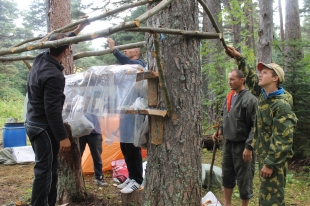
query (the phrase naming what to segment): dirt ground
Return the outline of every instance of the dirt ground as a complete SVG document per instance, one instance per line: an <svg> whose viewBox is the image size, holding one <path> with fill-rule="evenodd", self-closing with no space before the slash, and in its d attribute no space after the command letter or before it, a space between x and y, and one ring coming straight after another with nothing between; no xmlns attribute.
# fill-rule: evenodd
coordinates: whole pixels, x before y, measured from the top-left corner
<svg viewBox="0 0 310 206"><path fill-rule="evenodd" d="M29 205L31 194L31 190L33 178L33 168L34 164L28 164L22 165L18 164L14 165L6 165L0 164L0 206L11 206L16 205L25 206ZM109 184L109 186L105 188L99 187L96 184L93 179L93 175L89 174L85 175L85 183L88 195L87 200L78 204L76 203L71 205L78 206L104 206L121 205L121 201L120 194L119 190L112 184L116 184L111 177L111 172L105 174L106 180Z"/></svg>

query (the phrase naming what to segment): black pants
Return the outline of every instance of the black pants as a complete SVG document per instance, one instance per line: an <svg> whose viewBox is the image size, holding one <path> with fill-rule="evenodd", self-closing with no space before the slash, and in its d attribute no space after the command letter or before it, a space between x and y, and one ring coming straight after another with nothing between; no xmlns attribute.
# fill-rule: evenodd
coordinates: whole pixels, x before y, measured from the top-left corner
<svg viewBox="0 0 310 206"><path fill-rule="evenodd" d="M86 143L89 146L91 154L93 161L95 177L97 179L101 179L103 178L102 167L102 161L101 157L102 151L102 135L100 134L92 134L84 136L83 136L79 138L79 140L81 158L85 149Z"/></svg>
<svg viewBox="0 0 310 206"><path fill-rule="evenodd" d="M48 125L42 125L35 123L30 123L25 123L25 128L35 154L34 178L32 191L31 204L33 206L53 206L56 204L57 192L57 178L58 180L57 171L58 166L57 157L59 149L59 142L54 137Z"/></svg>
<svg viewBox="0 0 310 206"><path fill-rule="evenodd" d="M139 147L135 147L133 143L122 143L121 141L120 146L121 150L124 156L127 167L129 173L129 177L130 179L134 179L138 184L142 184L143 180L143 170L142 161L141 148Z"/></svg>

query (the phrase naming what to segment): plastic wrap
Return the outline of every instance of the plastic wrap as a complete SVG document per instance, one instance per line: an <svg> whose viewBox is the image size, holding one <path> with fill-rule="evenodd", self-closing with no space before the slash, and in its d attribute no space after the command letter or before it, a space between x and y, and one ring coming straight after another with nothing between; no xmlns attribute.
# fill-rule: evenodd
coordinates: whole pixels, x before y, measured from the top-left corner
<svg viewBox="0 0 310 206"><path fill-rule="evenodd" d="M142 109L147 107L147 85L145 81L136 82L137 71L138 72L144 69L138 65L112 65L108 66L96 66L89 68L86 72L66 76L66 85L64 91L66 98L63 109L63 120L71 125L75 137L78 137L89 134L93 130L99 133L106 135L106 141L111 143L118 140L121 133L127 132L123 135L126 143L134 140L128 136L134 136L135 126L141 124L140 121L136 121L136 115L132 115L120 114L121 109ZM121 132L122 128L127 130Z"/></svg>

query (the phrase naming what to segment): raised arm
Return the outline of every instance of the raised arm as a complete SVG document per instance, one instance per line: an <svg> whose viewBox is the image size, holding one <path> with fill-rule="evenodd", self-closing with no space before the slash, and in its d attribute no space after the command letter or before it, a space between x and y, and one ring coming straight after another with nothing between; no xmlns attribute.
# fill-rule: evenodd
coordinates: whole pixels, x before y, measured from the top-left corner
<svg viewBox="0 0 310 206"><path fill-rule="evenodd" d="M249 66L246 62L246 58L241 55L237 50L232 47L228 47L229 54L226 50L226 54L232 58L233 58L236 60L238 67L238 69L242 71L244 74L246 78L246 82L245 80L247 86L251 92L251 93L257 97L259 96L261 92L261 88L258 85L259 79L255 69Z"/></svg>

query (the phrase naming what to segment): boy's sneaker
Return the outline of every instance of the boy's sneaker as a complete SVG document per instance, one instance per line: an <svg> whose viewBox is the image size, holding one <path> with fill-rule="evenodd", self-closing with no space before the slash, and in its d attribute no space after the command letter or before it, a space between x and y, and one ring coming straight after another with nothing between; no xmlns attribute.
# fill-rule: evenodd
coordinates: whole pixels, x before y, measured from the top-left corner
<svg viewBox="0 0 310 206"><path fill-rule="evenodd" d="M124 188L119 192L126 194L127 194L131 193L136 190L140 188L140 184L138 184L135 180L131 180L131 182Z"/></svg>
<svg viewBox="0 0 310 206"><path fill-rule="evenodd" d="M126 181L125 181L121 184L117 185L117 188L122 189L126 187L131 181L131 179L129 178L127 178Z"/></svg>
<svg viewBox="0 0 310 206"><path fill-rule="evenodd" d="M96 184L99 186L103 187L107 187L108 186L108 182L107 184L101 176L101 179L96 179Z"/></svg>

